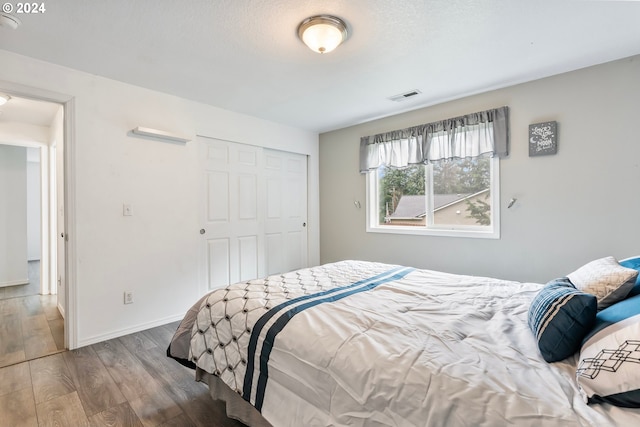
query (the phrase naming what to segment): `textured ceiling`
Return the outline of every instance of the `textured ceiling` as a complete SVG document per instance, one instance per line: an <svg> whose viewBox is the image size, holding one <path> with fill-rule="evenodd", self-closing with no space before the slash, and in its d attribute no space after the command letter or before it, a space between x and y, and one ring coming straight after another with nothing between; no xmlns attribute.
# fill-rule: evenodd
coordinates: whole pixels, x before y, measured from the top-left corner
<svg viewBox="0 0 640 427"><path fill-rule="evenodd" d="M44 14L20 15L23 24L16 30L0 27L0 48L80 70L289 125L319 132L335 129L416 108L625 57L640 54L640 1L516 0L207 0L58 0L45 2L47 10ZM352 34L348 40L334 52L322 56L309 50L296 37L296 27L305 17L322 13L335 14L347 22ZM400 104L386 98L417 88L423 93Z"/></svg>

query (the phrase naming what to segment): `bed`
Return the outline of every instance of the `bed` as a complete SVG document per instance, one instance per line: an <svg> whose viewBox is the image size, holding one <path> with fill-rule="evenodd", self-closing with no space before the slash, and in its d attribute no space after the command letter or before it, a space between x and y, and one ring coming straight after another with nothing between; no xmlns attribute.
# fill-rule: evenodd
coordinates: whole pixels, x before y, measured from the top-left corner
<svg viewBox="0 0 640 427"><path fill-rule="evenodd" d="M600 313L616 309L619 301L640 308L640 283L636 290L637 269L607 258L606 265L629 274L615 290L593 291L575 274L543 285L461 275L365 261L342 261L239 283L208 293L193 305L178 328L166 354L196 370L196 379L208 384L212 398L226 401L227 415L251 426L542 426L640 426L640 410L634 404L638 388L640 347L626 351L622 364L616 357L616 375L626 369L623 390L602 392L598 383L612 371L610 362L598 362L599 348L587 345L615 327L616 333L640 339L640 314L605 320L597 318ZM565 311L579 299L578 315ZM629 319L639 320L629 328ZM550 362L544 359L563 358Z"/></svg>

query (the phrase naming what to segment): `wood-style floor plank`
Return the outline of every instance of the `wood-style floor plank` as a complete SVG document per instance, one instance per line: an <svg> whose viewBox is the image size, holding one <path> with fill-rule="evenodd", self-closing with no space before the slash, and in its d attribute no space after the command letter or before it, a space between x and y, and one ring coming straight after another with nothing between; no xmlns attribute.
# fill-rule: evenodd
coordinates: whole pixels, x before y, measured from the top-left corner
<svg viewBox="0 0 640 427"><path fill-rule="evenodd" d="M39 427L50 426L134 426L190 427L194 426L221 427L244 427L240 422L226 418L224 403L212 400L206 386L194 381L194 372L166 357L166 348L178 323L173 323L75 350L48 356L29 362L24 362L0 369L0 427L11 426Z"/></svg>
<svg viewBox="0 0 640 427"><path fill-rule="evenodd" d="M93 347L86 347L63 353L62 355L68 366L71 378L74 384L84 408L88 417L126 402L126 399L97 355Z"/></svg>
<svg viewBox="0 0 640 427"><path fill-rule="evenodd" d="M19 314L11 312L11 305L7 304L2 307L7 308L10 314L0 315L0 366L6 366L26 360L22 330L22 322Z"/></svg>
<svg viewBox="0 0 640 427"><path fill-rule="evenodd" d="M32 295L30 296L0 300L0 367L6 366L59 352L64 350L64 320L58 311L56 295Z"/></svg>
<svg viewBox="0 0 640 427"><path fill-rule="evenodd" d="M0 396L0 425L3 427L38 427L38 420L36 414L36 407L32 390L30 387L18 391Z"/></svg>
<svg viewBox="0 0 640 427"><path fill-rule="evenodd" d="M31 295L20 298L22 314L25 317L33 316L37 315L44 314L44 309L41 304L40 295Z"/></svg>
<svg viewBox="0 0 640 427"><path fill-rule="evenodd" d="M98 356L125 397L130 401L134 400L146 394L149 387L155 384L155 380L144 368L140 361L130 353L122 343L117 339L93 345Z"/></svg>
<svg viewBox="0 0 640 427"><path fill-rule="evenodd" d="M167 357L164 353L164 348L155 345L147 351L139 348L138 344L140 335L144 335L144 333L136 333L119 339L137 358L148 372L155 372L155 379L165 387L175 402L192 399L202 394L203 390L206 390L206 386L195 381L195 375L194 371L180 365L176 368L177 362Z"/></svg>
<svg viewBox="0 0 640 427"><path fill-rule="evenodd" d="M182 412L179 416L172 419L162 424L160 427L197 427L191 421L187 415L183 413Z"/></svg>
<svg viewBox="0 0 640 427"><path fill-rule="evenodd" d="M29 366L26 362L14 365L0 368L0 396L11 393L13 393L26 388L31 388L31 376Z"/></svg>
<svg viewBox="0 0 640 427"><path fill-rule="evenodd" d="M30 361L29 364L31 370L32 380L36 404L62 396L66 395L76 390L68 368L61 353L56 355L45 357Z"/></svg>
<svg viewBox="0 0 640 427"><path fill-rule="evenodd" d="M89 421L92 427L143 427L143 425L140 421L135 413L131 408L129 404L125 402L96 414L90 417Z"/></svg>
<svg viewBox="0 0 640 427"><path fill-rule="evenodd" d="M166 350L168 344L179 326L180 322L174 322L154 328L142 332L155 342L158 347Z"/></svg>
<svg viewBox="0 0 640 427"><path fill-rule="evenodd" d="M13 299L0 300L0 312L3 315L17 315L21 314L21 302L19 298L11 298Z"/></svg>
<svg viewBox="0 0 640 427"><path fill-rule="evenodd" d="M65 349L64 342L64 318L59 318L61 319L56 319L48 321L51 334L56 346L57 350L61 351Z"/></svg>
<svg viewBox="0 0 640 427"><path fill-rule="evenodd" d="M201 427L211 426L214 422L224 422L224 427L242 427L244 424L226 417L225 407L223 402L219 401L213 401L207 391L206 394L201 395L193 399L179 402L180 406L196 426Z"/></svg>
<svg viewBox="0 0 640 427"><path fill-rule="evenodd" d="M76 391L56 398L45 401L36 405L36 409L39 427L59 427L64 426L85 427L89 427L89 422L83 409L79 398Z"/></svg>
<svg viewBox="0 0 640 427"><path fill-rule="evenodd" d="M128 402L140 420L145 427L155 427L181 414L182 410L163 388L154 383L148 393Z"/></svg>
<svg viewBox="0 0 640 427"><path fill-rule="evenodd" d="M36 295L22 298L16 298L0 301L0 367L9 365L55 353L64 350L64 327L63 320L56 319L54 327L59 343L56 343L51 327L41 303L41 297ZM55 297L48 296L49 300Z"/></svg>
<svg viewBox="0 0 640 427"><path fill-rule="evenodd" d="M44 313L48 321L63 319L63 318L58 309L57 304L57 298L53 297L50 295L39 295L39 299Z"/></svg>
<svg viewBox="0 0 640 427"><path fill-rule="evenodd" d="M53 338L49 324L44 313L27 316L22 318L22 330L25 356L28 360L40 357L57 352L58 348Z"/></svg>
<svg viewBox="0 0 640 427"><path fill-rule="evenodd" d="M154 427L175 417L180 414L181 410L156 379L144 367L143 363L124 346L121 341L116 339L102 345L98 344L97 354L143 424L147 426Z"/></svg>

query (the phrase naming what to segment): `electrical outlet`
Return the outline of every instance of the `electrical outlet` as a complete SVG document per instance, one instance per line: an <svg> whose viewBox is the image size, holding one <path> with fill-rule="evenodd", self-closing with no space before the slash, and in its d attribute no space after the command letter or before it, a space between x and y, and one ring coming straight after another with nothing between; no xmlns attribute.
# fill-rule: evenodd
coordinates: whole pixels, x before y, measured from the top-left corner
<svg viewBox="0 0 640 427"><path fill-rule="evenodd" d="M134 302L133 293L132 291L125 291L124 294L124 304L131 304Z"/></svg>

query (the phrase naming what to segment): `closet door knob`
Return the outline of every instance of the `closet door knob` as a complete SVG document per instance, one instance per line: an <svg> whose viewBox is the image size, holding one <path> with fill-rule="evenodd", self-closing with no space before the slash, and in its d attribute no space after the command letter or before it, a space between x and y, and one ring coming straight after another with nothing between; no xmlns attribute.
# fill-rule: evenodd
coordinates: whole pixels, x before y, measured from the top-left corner
<svg viewBox="0 0 640 427"><path fill-rule="evenodd" d="M204 229L200 229L199 233L202 235L206 233L206 230Z"/></svg>

